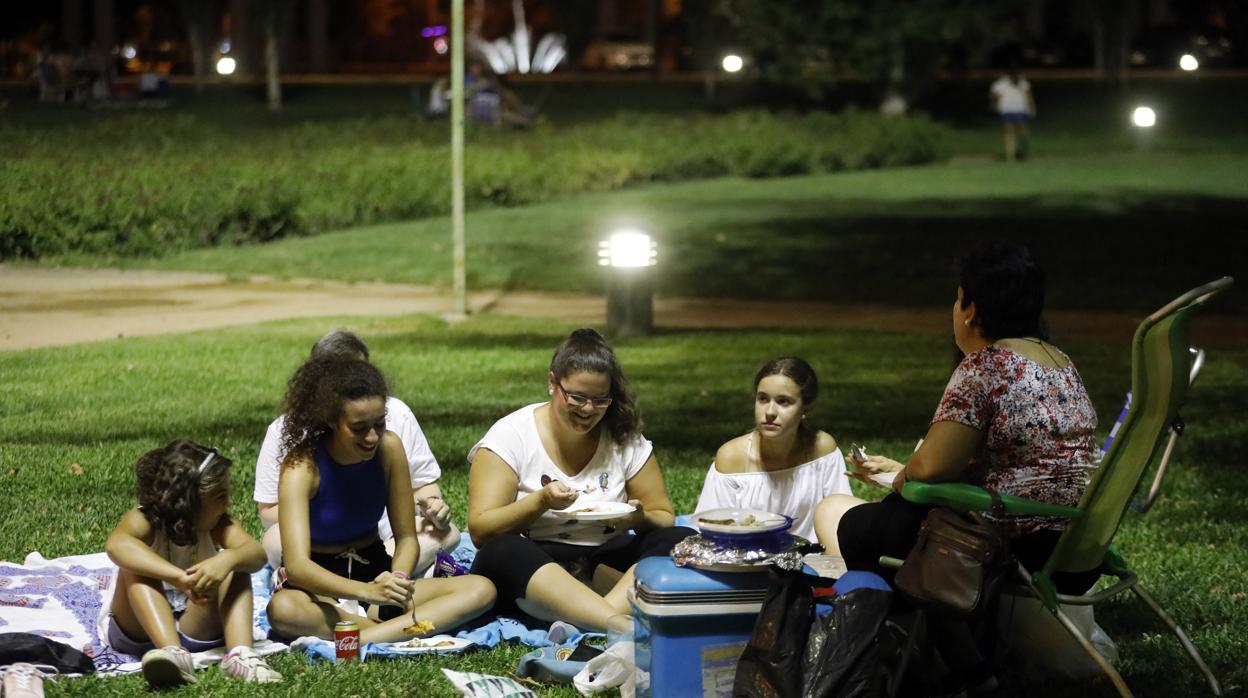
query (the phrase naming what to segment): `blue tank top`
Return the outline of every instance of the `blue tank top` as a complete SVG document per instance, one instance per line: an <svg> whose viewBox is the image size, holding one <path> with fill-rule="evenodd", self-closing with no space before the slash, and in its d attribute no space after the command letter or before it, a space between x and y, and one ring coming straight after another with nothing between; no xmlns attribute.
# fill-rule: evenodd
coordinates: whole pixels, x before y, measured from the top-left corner
<svg viewBox="0 0 1248 698"><path fill-rule="evenodd" d="M380 448L372 459L350 465L340 465L331 458L324 446L319 446L314 453L320 480L316 495L309 502L309 522L310 542L315 545L332 545L356 541L376 532L378 522L388 502L388 488L384 470L380 457Z"/></svg>

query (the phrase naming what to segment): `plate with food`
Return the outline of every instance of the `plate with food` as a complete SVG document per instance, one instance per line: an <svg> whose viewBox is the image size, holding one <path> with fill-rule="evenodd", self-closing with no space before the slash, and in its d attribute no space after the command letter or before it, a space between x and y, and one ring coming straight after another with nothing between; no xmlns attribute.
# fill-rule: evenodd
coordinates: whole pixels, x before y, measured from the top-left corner
<svg viewBox="0 0 1248 698"><path fill-rule="evenodd" d="M589 521L615 519L632 513L635 509L634 505L627 502L609 501L576 503L565 509L550 512L559 518L572 519L583 521Z"/></svg>
<svg viewBox="0 0 1248 698"><path fill-rule="evenodd" d="M785 530L791 526L793 518L761 510L744 508L722 508L697 513L691 517L690 522L702 532L725 534L750 535Z"/></svg>
<svg viewBox="0 0 1248 698"><path fill-rule="evenodd" d="M406 654L441 653L460 651L473 644L470 640L444 635L431 636L433 637L413 638L404 642L391 643L389 647L391 651Z"/></svg>

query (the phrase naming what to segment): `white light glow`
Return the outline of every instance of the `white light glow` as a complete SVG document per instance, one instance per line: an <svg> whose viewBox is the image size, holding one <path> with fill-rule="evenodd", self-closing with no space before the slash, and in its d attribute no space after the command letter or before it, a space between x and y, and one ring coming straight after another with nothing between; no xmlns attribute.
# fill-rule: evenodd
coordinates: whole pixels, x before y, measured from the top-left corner
<svg viewBox="0 0 1248 698"><path fill-rule="evenodd" d="M133 45L127 44L122 47L122 56L127 60L133 60L137 55L137 50Z"/></svg>
<svg viewBox="0 0 1248 698"><path fill-rule="evenodd" d="M233 74L236 68L236 60L228 56L224 56L218 60L216 67L217 73L224 76Z"/></svg>
<svg viewBox="0 0 1248 698"><path fill-rule="evenodd" d="M722 60L722 66L723 70L729 73L734 73L738 72L743 68L744 62L740 56L733 54L728 54Z"/></svg>
<svg viewBox="0 0 1248 698"><path fill-rule="evenodd" d="M1183 70L1188 72L1197 70L1199 67L1199 62L1192 54L1184 54L1179 61L1179 67Z"/></svg>
<svg viewBox="0 0 1248 698"><path fill-rule="evenodd" d="M625 267L641 267L652 266L656 263L657 253L654 243L649 235L638 230L627 229L614 232L608 240L600 241L599 258L600 266Z"/></svg>
<svg viewBox="0 0 1248 698"><path fill-rule="evenodd" d="M1135 109L1132 114L1132 123L1136 126L1142 128L1150 128L1154 126L1156 122L1156 113L1152 108L1145 106L1140 106Z"/></svg>

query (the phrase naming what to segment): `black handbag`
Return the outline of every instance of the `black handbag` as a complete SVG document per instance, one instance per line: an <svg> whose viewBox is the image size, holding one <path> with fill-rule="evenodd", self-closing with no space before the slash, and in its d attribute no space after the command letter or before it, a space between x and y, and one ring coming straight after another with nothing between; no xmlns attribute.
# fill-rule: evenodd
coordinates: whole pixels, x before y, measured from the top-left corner
<svg viewBox="0 0 1248 698"><path fill-rule="evenodd" d="M895 587L915 604L928 610L957 615L972 615L978 613L995 594L1009 567L1010 561L1008 540L999 528L976 513L961 513L938 506L930 511L920 529L917 540L895 577Z"/></svg>
<svg viewBox="0 0 1248 698"><path fill-rule="evenodd" d="M0 666L22 662L53 667L61 674L90 674L95 672L95 667L91 659L78 650L68 645L32 633L0 633Z"/></svg>

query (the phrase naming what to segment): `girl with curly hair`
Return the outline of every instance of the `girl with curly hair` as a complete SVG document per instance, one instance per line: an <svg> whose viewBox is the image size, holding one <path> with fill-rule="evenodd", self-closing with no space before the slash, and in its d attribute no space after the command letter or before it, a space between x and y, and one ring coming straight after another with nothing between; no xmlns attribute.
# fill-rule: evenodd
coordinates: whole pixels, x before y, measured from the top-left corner
<svg viewBox="0 0 1248 698"><path fill-rule="evenodd" d="M631 612L625 594L633 582L632 568L643 557L670 555L672 546L695 531L673 527L674 514L651 442L641 435L641 416L614 352L601 335L592 329L579 329L561 342L554 352L547 375L549 400L524 407L500 419L470 451L469 528L479 548L472 571L486 575L498 586L501 604L513 605L541 620L564 620L584 629L607 630L611 617Z"/></svg>
<svg viewBox="0 0 1248 698"><path fill-rule="evenodd" d="M359 624L361 643L395 641L447 631L475 617L493 605L494 585L479 576L411 580L419 552L408 463L400 438L386 429L386 382L377 367L355 357L329 356L308 359L293 375L288 385L283 436L285 455L279 482L278 503L283 567L279 569L277 588L267 610L274 631L288 638L311 635L330 640L337 620L352 620ZM395 541L393 558L387 552L376 527L384 509L387 513ZM366 616L358 611L361 603L376 611Z"/></svg>
<svg viewBox="0 0 1248 698"><path fill-rule="evenodd" d="M142 671L149 684L157 688L195 682L191 653L224 645L231 648L220 665L225 674L251 682L277 682L283 678L252 651L252 594L249 575L265 565L264 549L228 513L230 460L214 450L183 439L144 454L135 465L139 506L125 513L105 544L109 558L119 566L117 589L113 597L107 633L109 644L117 651L142 657Z"/></svg>

